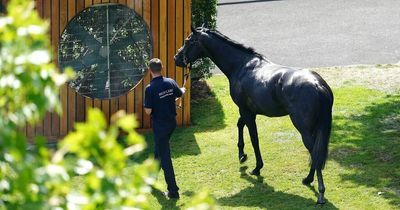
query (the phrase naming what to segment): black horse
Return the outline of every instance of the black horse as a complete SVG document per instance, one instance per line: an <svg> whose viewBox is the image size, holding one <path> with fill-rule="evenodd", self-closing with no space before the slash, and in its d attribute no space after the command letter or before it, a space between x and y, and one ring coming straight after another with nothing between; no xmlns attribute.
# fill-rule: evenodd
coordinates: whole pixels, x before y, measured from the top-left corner
<svg viewBox="0 0 400 210"><path fill-rule="evenodd" d="M200 58L209 57L229 79L230 89L230 94L234 102L239 108L240 116L237 123L238 131L238 139L239 159L241 163L247 160L247 156L244 152L243 129L246 124L248 128L256 159L256 166L252 173L259 176L263 163L260 151L256 123L255 119L257 114L275 117L289 115L294 125L301 134L303 142L311 156L311 166L308 176L303 180L303 184L308 185L314 180L315 170L317 173L319 194L317 204L325 203L324 196L325 188L321 171L324 167L327 157L332 119L333 94L329 86L317 73L307 70L287 67L275 64L269 61L263 56L257 53L251 48L246 47L228 38L217 31L208 29L203 26L196 29L192 28L192 33L187 37L183 46L174 57L176 66L184 67Z"/></svg>

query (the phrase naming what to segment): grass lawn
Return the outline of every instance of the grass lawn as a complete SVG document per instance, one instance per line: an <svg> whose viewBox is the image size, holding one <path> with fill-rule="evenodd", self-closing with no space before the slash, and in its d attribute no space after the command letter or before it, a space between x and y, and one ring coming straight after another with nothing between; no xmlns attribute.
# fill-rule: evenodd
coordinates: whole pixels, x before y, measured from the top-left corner
<svg viewBox="0 0 400 210"><path fill-rule="evenodd" d="M241 165L238 160L237 137L236 123L238 118L238 109L230 98L227 79L223 76L215 76L207 80L214 96L192 103L192 126L177 129L172 137L171 144L174 168L182 199L175 202L166 199L157 191L149 198L153 209L180 209L194 194L206 188L223 209L315 209L318 188L316 178L311 188L302 185L301 180L307 175L309 168L309 155L302 143L300 136L288 117L272 118L258 116L257 121L260 144L264 165L260 177L250 176L249 172L255 167L255 159L248 133L245 127L245 151L249 157L248 161ZM398 78L400 72L398 67L378 66L372 70L366 67L361 68L354 67L353 73L347 79L335 74L344 69L317 69L332 87L335 95L333 127L331 138L329 159L323 172L326 188L325 196L328 202L321 208L326 209L400 209L400 86ZM380 85L374 85L369 82L359 82L365 77L387 72L393 72L393 76L388 75L383 85L394 84L383 90ZM153 143L151 134L146 134L149 145L148 154L152 153ZM158 179L161 189L166 190L163 173L160 173ZM362 78L350 78L359 71Z"/></svg>

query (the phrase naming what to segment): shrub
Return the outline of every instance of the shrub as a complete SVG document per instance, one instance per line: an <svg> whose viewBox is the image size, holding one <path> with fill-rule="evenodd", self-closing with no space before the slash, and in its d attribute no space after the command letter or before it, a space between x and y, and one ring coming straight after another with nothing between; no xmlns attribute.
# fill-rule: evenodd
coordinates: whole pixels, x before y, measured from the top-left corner
<svg viewBox="0 0 400 210"><path fill-rule="evenodd" d="M205 24L211 29L216 29L217 7L217 0L192 0L192 23L195 28L203 25L201 24ZM193 64L191 75L193 79L207 78L211 76L211 70L215 67L212 61L208 58L204 58L199 60Z"/></svg>

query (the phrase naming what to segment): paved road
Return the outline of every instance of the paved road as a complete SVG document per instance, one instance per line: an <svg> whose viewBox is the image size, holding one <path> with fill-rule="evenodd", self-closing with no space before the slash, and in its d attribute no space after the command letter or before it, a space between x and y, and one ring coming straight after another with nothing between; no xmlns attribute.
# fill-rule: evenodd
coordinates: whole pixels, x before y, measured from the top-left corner
<svg viewBox="0 0 400 210"><path fill-rule="evenodd" d="M273 62L289 66L304 67L318 67L361 64L399 63L400 59L400 0L278 0L272 1L252 0L219 0L217 26L219 31L231 38L254 48Z"/></svg>

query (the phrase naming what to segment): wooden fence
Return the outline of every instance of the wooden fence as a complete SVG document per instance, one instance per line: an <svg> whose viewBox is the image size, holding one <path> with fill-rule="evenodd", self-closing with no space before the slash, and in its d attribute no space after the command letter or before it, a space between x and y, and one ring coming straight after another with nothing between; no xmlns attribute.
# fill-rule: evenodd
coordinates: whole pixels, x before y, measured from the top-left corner
<svg viewBox="0 0 400 210"><path fill-rule="evenodd" d="M153 40L153 57L158 57L163 61L165 69L166 76L175 79L179 85L183 85L183 77L186 70L175 66L173 56L182 45L186 36L190 33L191 17L191 0L36 0L35 3L40 16L50 21L50 28L51 42L56 56L57 54L60 34L61 34L69 21L82 10L92 5L106 3L118 3L126 5L134 10L141 15L151 31ZM60 98L62 105L63 112L62 116L52 113L47 113L42 121L38 123L36 127L26 127L26 133L29 138L38 135L42 135L52 140L58 139L66 135L68 131L73 130L74 123L85 120L87 110L91 107L95 107L101 109L109 121L111 115L119 110L126 110L127 113L135 113L141 128L146 129L150 128L150 117L143 112L144 89L151 79L150 75L147 73L142 81L132 90L127 94L114 99L106 100L89 99L78 94L66 84L60 89ZM190 122L190 90L189 88L184 97L182 104L182 108L177 108L177 119L178 125L188 125ZM187 87L190 87L190 79L187 83ZM6 0L0 0L5 3Z"/></svg>

